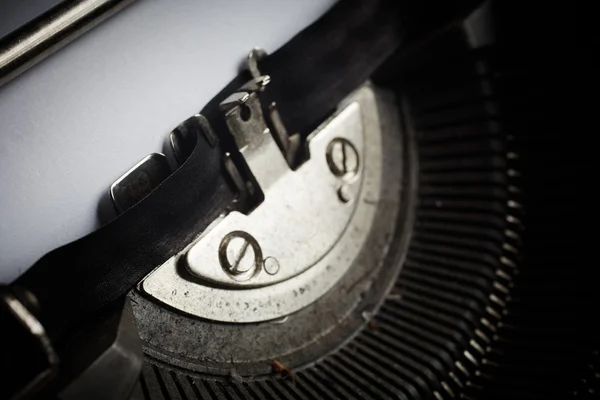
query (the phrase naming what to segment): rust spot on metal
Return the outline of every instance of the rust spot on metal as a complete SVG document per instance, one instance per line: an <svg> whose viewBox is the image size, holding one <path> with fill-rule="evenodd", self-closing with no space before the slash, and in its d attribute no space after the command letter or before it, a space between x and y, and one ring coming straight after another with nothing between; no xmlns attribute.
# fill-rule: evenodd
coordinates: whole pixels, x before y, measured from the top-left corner
<svg viewBox="0 0 600 400"><path fill-rule="evenodd" d="M290 377L292 384L295 385L295 376L291 369L287 367L280 362L276 360L271 360L271 364L272 368L275 373L284 374L285 374Z"/></svg>

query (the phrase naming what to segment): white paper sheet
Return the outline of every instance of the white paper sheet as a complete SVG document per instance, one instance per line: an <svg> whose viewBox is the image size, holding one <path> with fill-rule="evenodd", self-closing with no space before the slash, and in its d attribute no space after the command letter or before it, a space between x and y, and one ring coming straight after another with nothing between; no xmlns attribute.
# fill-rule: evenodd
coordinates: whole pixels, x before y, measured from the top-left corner
<svg viewBox="0 0 600 400"><path fill-rule="evenodd" d="M272 52L321 15L333 4L334 0L272 0L236 1L184 0L140 0L0 89L0 282L10 282L48 251L81 237L99 227L98 206L112 182L147 154L161 151L167 134L179 123L199 110L235 76L249 49L258 46Z"/></svg>

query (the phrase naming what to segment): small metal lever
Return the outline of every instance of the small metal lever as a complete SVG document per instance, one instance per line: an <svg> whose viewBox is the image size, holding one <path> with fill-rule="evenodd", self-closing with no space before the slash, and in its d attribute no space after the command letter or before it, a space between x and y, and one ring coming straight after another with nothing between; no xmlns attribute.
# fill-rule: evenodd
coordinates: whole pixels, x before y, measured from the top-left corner
<svg viewBox="0 0 600 400"><path fill-rule="evenodd" d="M289 135L278 110L276 102L271 102L268 106L268 114L271 126L276 140L290 168L296 169L298 160L298 153L301 143L301 136L298 132ZM248 69L254 79L260 78L261 74L258 66L258 62L268 55L263 49L255 48L249 53L247 61ZM264 86L260 90L264 90Z"/></svg>

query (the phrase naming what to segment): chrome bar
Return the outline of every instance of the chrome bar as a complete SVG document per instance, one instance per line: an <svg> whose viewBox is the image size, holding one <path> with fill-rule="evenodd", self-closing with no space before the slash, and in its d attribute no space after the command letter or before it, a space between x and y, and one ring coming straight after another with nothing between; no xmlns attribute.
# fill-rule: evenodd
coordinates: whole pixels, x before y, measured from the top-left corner
<svg viewBox="0 0 600 400"><path fill-rule="evenodd" d="M69 0L64 1L40 16L0 39L0 87L58 50L136 0Z"/></svg>

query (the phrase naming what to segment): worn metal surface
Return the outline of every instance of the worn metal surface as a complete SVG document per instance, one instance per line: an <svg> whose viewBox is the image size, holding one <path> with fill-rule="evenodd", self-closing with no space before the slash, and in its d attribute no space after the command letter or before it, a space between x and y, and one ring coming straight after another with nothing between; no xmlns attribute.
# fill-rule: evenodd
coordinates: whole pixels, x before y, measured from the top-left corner
<svg viewBox="0 0 600 400"><path fill-rule="evenodd" d="M381 129L380 162L385 167L381 169L381 181L386 183L374 189L366 181L361 190L368 194L363 201L376 211L366 239L350 267L337 283L322 296L307 306L282 318L258 323L222 323L196 317L165 305L137 289L130 294L148 363L146 379L155 379L156 374L170 381L173 370L177 370L178 379L199 382L198 376L220 377L225 380L240 376L244 378L271 373L272 360L281 361L284 365L294 368L313 363L347 341L366 322L364 316L373 314L393 283L401 265L402 257L406 250L407 234L411 230L412 208L406 198L415 192L404 182L413 164L408 161L405 168L401 154L409 152L404 143L405 138L400 126L398 110L390 92L374 89L378 109L370 117L378 119ZM341 254L333 262L348 262L347 254ZM310 295L310 290L298 294L298 298Z"/></svg>
<svg viewBox="0 0 600 400"><path fill-rule="evenodd" d="M368 235L379 199L377 193L381 184L381 130L373 90L364 86L348 98L336 113L309 137L310 160L292 173L263 120L259 102L253 94L244 102L251 110L250 118L245 122L240 116L241 106L233 108L227 114L229 126L249 166L265 195L265 201L248 215L233 211L217 223L182 255L173 258L146 278L142 285L143 291L170 306L193 315L218 321L239 322L256 322L278 318L300 309L315 301L331 288L350 267ZM261 273L262 264L243 274L249 279L231 279L236 276L222 266L219 249L224 237L235 231L249 233L258 243L263 257L274 257L280 266L277 274ZM350 180L347 175L337 176L330 172L327 160L327 150L334 139L351 142L364 161ZM342 186L356 201L340 200L338 192ZM181 272L182 266L190 271L197 279L191 279ZM362 190L362 185L368 185L371 191ZM205 281L220 283L217 287ZM227 287L237 286L236 291Z"/></svg>
<svg viewBox="0 0 600 400"><path fill-rule="evenodd" d="M34 20L4 38L0 42L0 87L36 64L134 1L135 0L71 0L64 1Z"/></svg>
<svg viewBox="0 0 600 400"><path fill-rule="evenodd" d="M325 155L329 141L341 138L355 143L357 147L363 149L363 134L374 136L375 132L367 132L372 126L365 126L361 117L361 108L369 105L354 102L329 121L309 140L311 158L295 171L291 170L276 144L268 128L258 122L262 120L259 102L249 101L252 115L248 121L243 121L235 109L227 116L237 141L240 135L245 136L237 142L254 176L265 195L264 201L247 216L234 210L190 248L184 260L191 273L202 279L228 286L264 286L283 281L299 274L317 264L336 244L347 227L357 205L345 205L338 197L337 191L342 184L355 195L359 192L362 180L358 177L349 183L329 172ZM219 265L218 258L219 243L231 231L243 231L252 235L259 243L263 256L276 258L281 266L281 272L275 276L258 271L252 279L241 282L232 281ZM367 99L356 97L364 103Z"/></svg>

